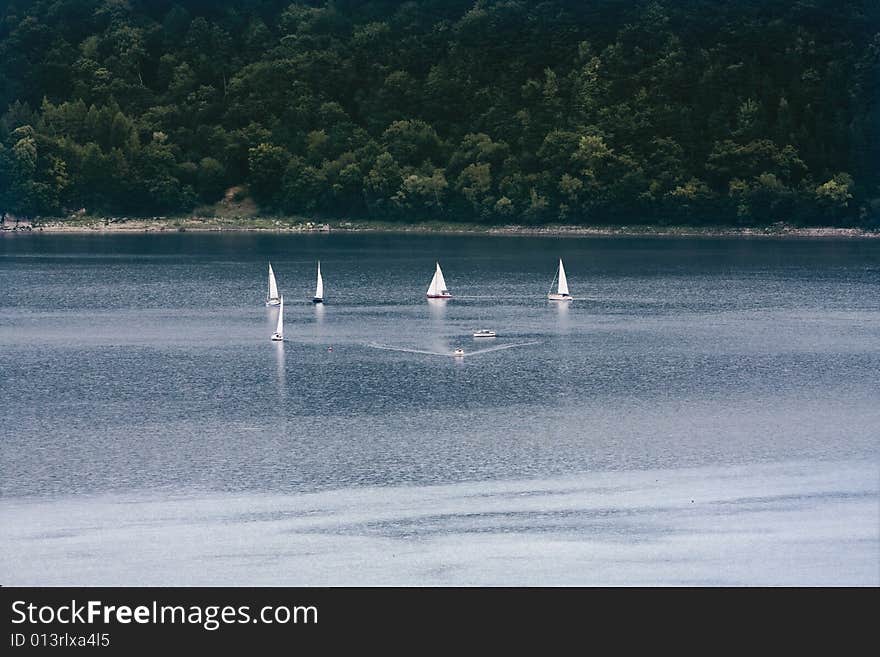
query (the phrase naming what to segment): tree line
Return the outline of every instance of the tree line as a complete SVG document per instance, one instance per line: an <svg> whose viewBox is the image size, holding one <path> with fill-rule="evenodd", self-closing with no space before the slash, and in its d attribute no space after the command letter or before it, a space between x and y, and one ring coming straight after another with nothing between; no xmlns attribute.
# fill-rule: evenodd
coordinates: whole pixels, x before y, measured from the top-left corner
<svg viewBox="0 0 880 657"><path fill-rule="evenodd" d="M496 0L322 0L291 2L271 0L5 0L0 11L0 211L25 216L60 216L84 208L92 214L144 215L186 213L218 201L230 186L245 185L262 212L337 217L540 224L640 223L757 224L782 221L803 225L877 225L880 212L880 5L869 0L839 3L832 0L546 1Z"/></svg>

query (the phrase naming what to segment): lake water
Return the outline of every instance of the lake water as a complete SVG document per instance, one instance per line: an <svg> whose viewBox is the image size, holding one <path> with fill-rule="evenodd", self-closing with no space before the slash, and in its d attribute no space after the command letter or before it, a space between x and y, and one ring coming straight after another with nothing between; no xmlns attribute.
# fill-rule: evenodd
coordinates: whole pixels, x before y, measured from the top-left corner
<svg viewBox="0 0 880 657"><path fill-rule="evenodd" d="M5 518L1 580L11 583L346 583L880 583L880 240L576 238L370 234L173 234L152 235L18 235L0 237L0 507ZM766 538L765 550L750 538L739 550L727 545L725 577L699 549L678 543L646 553L641 571L619 555L674 536L700 537L704 549L731 525L729 510L745 512L744 534ZM142 541L147 525L181 558L147 582L119 556ZM189 530L202 523L237 547L236 567L210 559ZM269 342L278 309L263 307L270 259L285 297L285 343ZM545 300L560 256L576 301L563 305ZM455 299L431 304L424 297L437 259ZM454 569L439 546L473 541L471 557ZM389 550L386 542L414 555L409 567L372 558ZM581 548L613 545L600 576ZM325 306L310 304L318 258L325 278ZM290 577L273 580L252 563L255 552L267 560ZM783 544L793 546L781 570L760 565ZM66 579L46 576L46 564L66 563ZM498 509L485 500L502 493L516 503ZM470 334L485 327L498 332L495 339L475 340ZM294 544L311 558L285 563ZM306 514L314 524L277 526ZM191 564L217 563L196 577ZM559 573L546 566L550 553L559 560ZM304 577L304 563L325 576ZM763 535L785 526L777 542ZM546 542L563 541L562 553Z"/></svg>

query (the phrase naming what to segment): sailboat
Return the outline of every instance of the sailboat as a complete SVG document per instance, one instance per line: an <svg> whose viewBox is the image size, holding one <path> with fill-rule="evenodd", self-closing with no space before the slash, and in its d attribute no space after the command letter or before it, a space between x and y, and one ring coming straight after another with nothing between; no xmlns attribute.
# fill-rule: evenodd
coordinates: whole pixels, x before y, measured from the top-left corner
<svg viewBox="0 0 880 657"><path fill-rule="evenodd" d="M312 301L317 304L319 303L323 303L323 282L320 265L320 261L318 261L317 272L317 281L315 294Z"/></svg>
<svg viewBox="0 0 880 657"><path fill-rule="evenodd" d="M280 300L276 281L273 269L270 262L268 269L268 289L266 301L266 306L276 306L280 305Z"/></svg>
<svg viewBox="0 0 880 657"><path fill-rule="evenodd" d="M438 299L448 299L453 297L448 290L438 261L436 264L436 269L426 294L427 298Z"/></svg>
<svg viewBox="0 0 880 657"><path fill-rule="evenodd" d="M275 331L272 335L271 338L272 341L283 341L283 298L282 296L279 300L278 318Z"/></svg>
<svg viewBox="0 0 880 657"><path fill-rule="evenodd" d="M548 299L556 301L570 301L573 299L570 295L562 259L560 257L558 272L556 277L554 277L554 283L558 278L558 285L556 294L552 292L552 282L551 285L551 292L548 293Z"/></svg>

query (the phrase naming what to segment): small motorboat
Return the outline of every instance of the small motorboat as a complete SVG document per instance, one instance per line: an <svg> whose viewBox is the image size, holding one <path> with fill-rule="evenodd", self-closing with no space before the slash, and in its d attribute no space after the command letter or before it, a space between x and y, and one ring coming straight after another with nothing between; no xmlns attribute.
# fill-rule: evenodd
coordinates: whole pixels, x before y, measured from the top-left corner
<svg viewBox="0 0 880 657"><path fill-rule="evenodd" d="M463 357L464 355L464 350L461 348L456 348L453 353L454 358L455 357Z"/></svg>
<svg viewBox="0 0 880 657"><path fill-rule="evenodd" d="M492 338L496 337L496 332L487 329L483 329L477 331L473 333L473 338Z"/></svg>

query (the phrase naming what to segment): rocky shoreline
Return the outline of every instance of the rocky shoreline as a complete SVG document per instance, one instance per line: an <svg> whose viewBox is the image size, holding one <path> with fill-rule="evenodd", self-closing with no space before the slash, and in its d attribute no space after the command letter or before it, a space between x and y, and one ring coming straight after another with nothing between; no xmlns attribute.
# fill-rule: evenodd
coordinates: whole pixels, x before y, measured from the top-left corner
<svg viewBox="0 0 880 657"><path fill-rule="evenodd" d="M568 225L533 227L516 225L492 226L425 223L401 224L378 222L339 221L331 223L270 218L272 217L229 220L207 217L172 218L158 217L143 219L113 218L75 221L55 220L5 222L0 227L2 233L43 233L62 234L200 232L268 232L291 233L368 232L509 235L550 236L589 236L746 237L841 238L880 238L880 230L837 227L797 227L779 224L762 227L706 227L635 225L613 226L574 226Z"/></svg>

